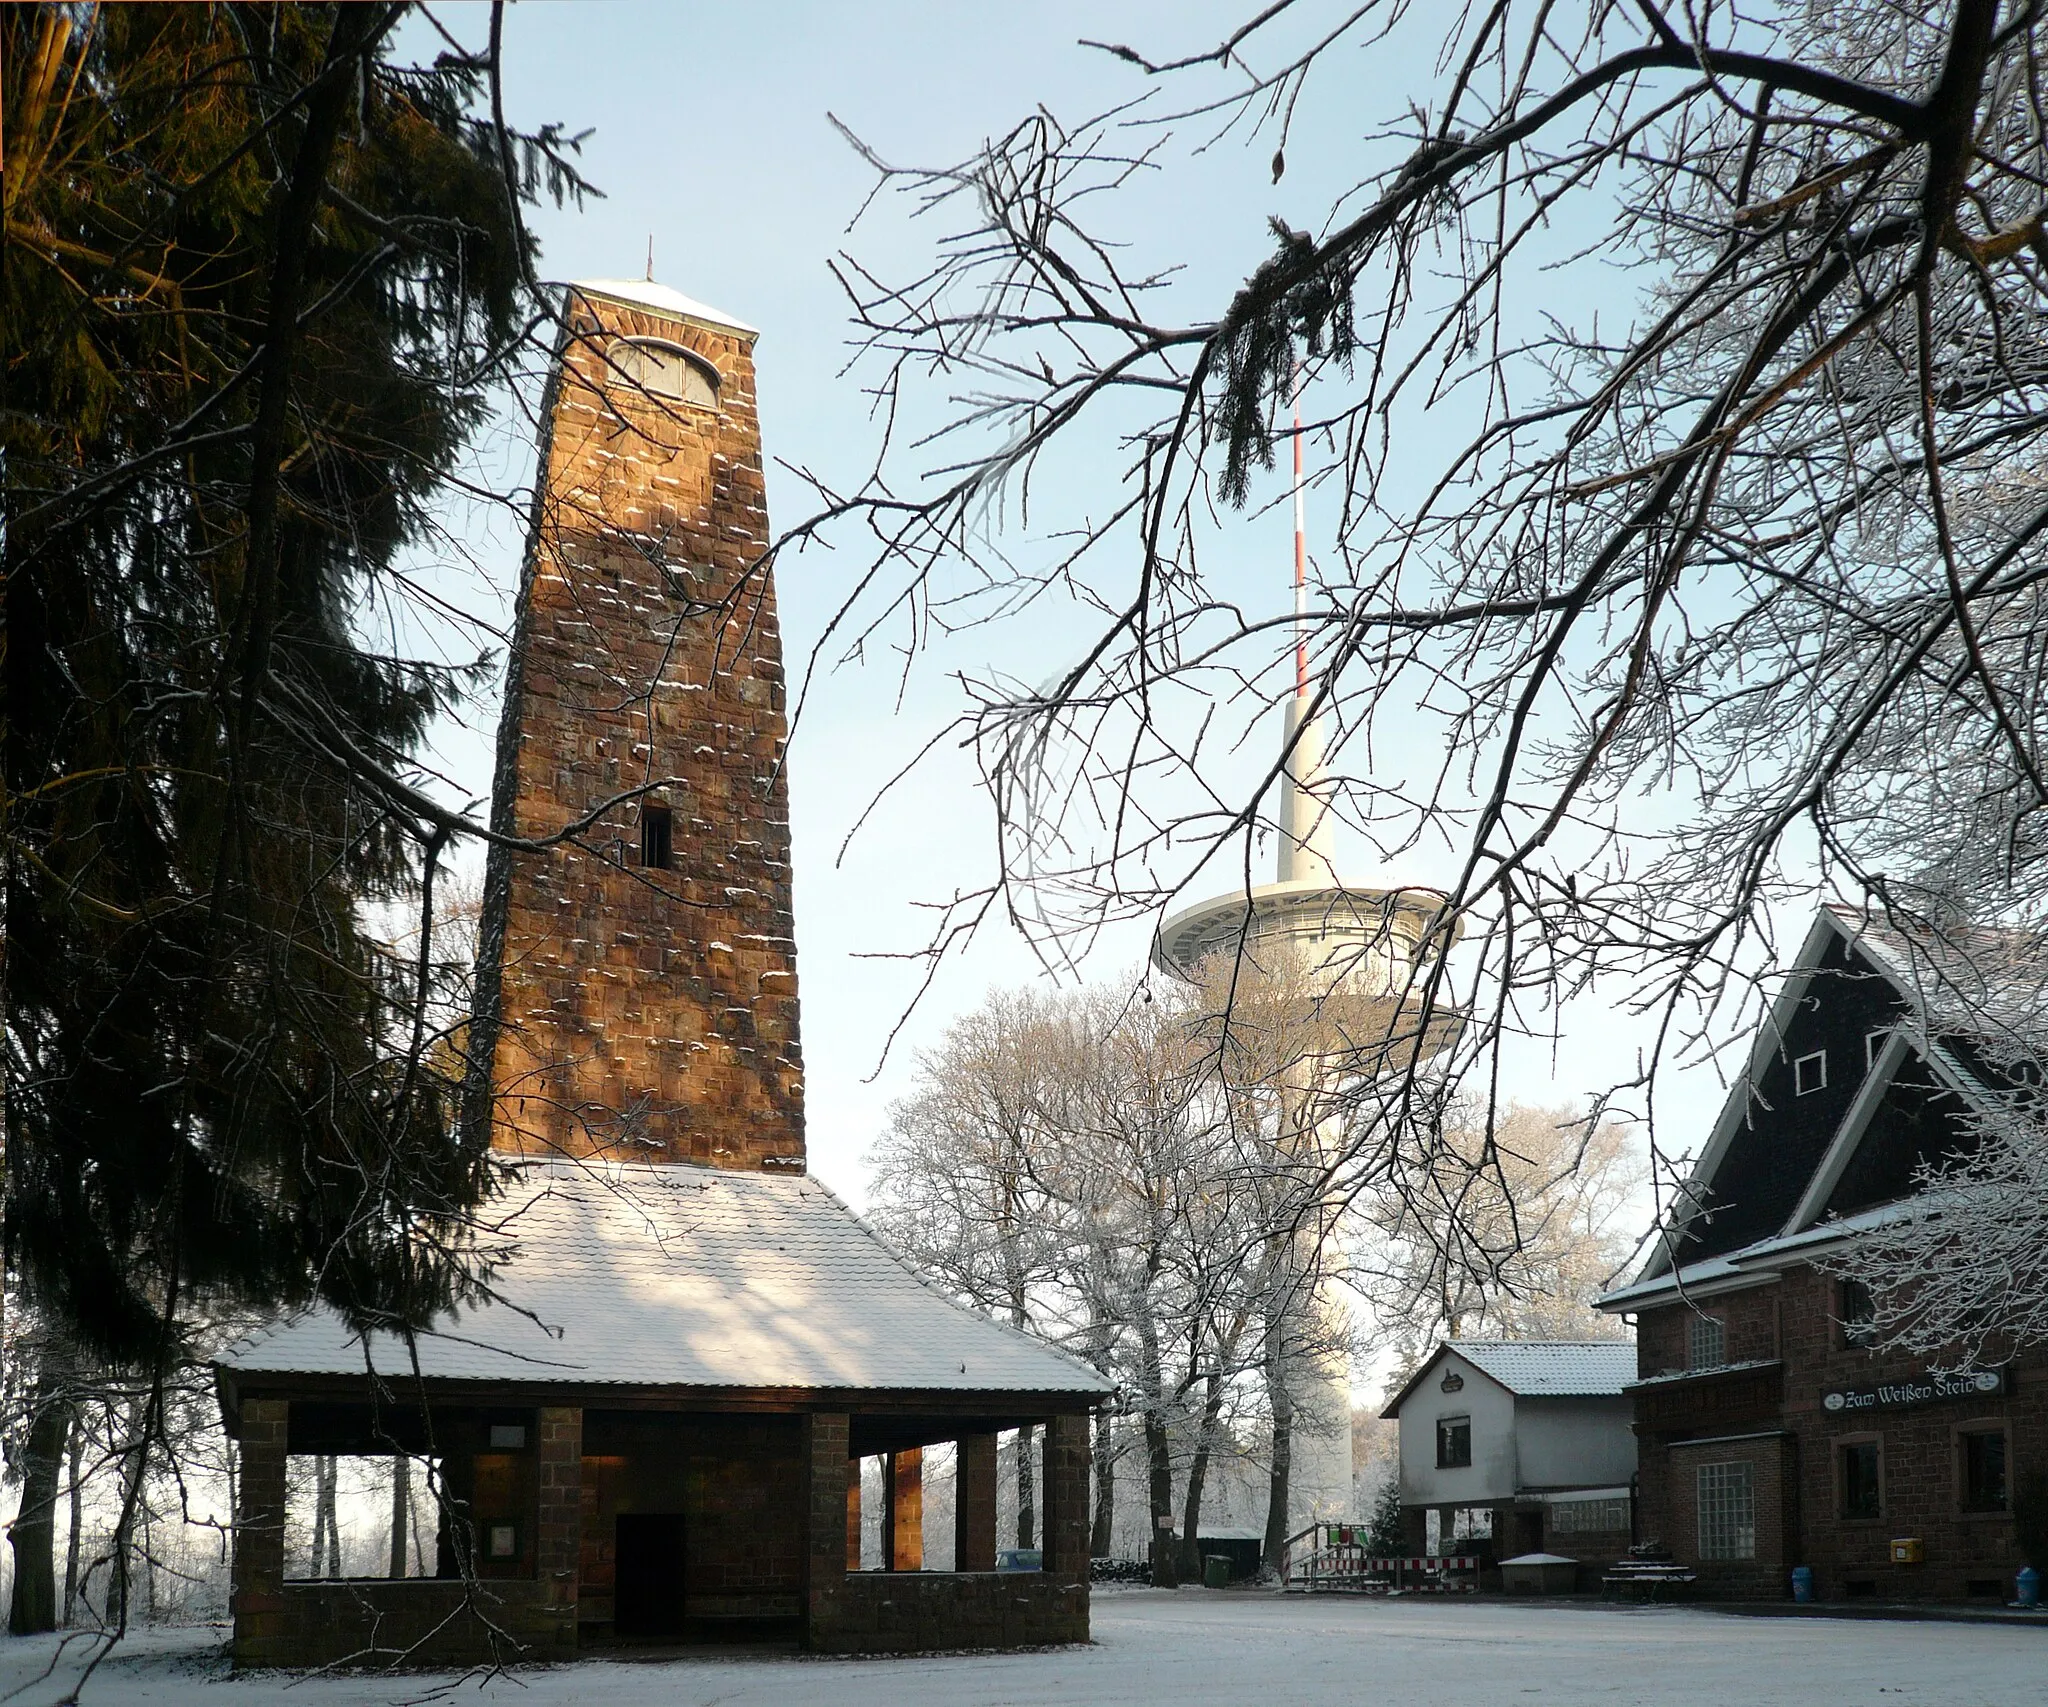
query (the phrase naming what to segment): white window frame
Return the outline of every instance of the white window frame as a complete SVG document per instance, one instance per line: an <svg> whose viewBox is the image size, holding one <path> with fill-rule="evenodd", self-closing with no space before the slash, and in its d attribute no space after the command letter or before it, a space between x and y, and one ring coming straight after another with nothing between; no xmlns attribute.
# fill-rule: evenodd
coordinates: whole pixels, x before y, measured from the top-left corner
<svg viewBox="0 0 2048 1707"><path fill-rule="evenodd" d="M1796 1058L1793 1063L1795 1095L1800 1096L1817 1093L1827 1088L1828 1081L1827 1066L1827 1051L1819 1050ZM1818 1063L1818 1073L1817 1082L1807 1084L1805 1070L1810 1063Z"/></svg>
<svg viewBox="0 0 2048 1707"><path fill-rule="evenodd" d="M1709 1369L1719 1367L1727 1361L1725 1318L1699 1312L1689 1318L1687 1333L1687 1370ZM1702 1342L1710 1329L1714 1340L1713 1353L1710 1357L1704 1354Z"/></svg>
<svg viewBox="0 0 2048 1707"><path fill-rule="evenodd" d="M1554 1534L1604 1534L1623 1533L1629 1531L1628 1504L1626 1498L1596 1498L1592 1499L1554 1500L1549 1507L1549 1528Z"/></svg>
<svg viewBox="0 0 2048 1707"><path fill-rule="evenodd" d="M1751 1562L1757 1557L1755 1483L1754 1466L1748 1459L1698 1464L1695 1468L1695 1489L1698 1556L1702 1562Z"/></svg>
<svg viewBox="0 0 2048 1707"><path fill-rule="evenodd" d="M1891 1034L1890 1027L1867 1032L1865 1038L1866 1073L1875 1066L1882 1051Z"/></svg>
<svg viewBox="0 0 2048 1707"><path fill-rule="evenodd" d="M1436 1420L1436 1469L1470 1468L1473 1462L1472 1419L1468 1413L1440 1415ZM1464 1424L1465 1459L1463 1463L1453 1463L1446 1458L1445 1451L1449 1428L1455 1424Z"/></svg>

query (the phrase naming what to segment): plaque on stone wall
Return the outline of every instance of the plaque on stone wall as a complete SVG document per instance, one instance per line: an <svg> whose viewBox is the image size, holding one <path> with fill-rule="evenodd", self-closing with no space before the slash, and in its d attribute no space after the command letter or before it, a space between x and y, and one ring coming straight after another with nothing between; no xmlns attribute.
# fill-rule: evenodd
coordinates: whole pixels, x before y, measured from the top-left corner
<svg viewBox="0 0 2048 1707"><path fill-rule="evenodd" d="M1826 1391L1822 1396L1822 1408L1829 1413L1850 1413L1870 1410L1903 1408L1944 1401L2002 1395L2009 1390L2005 1367L1989 1369L1975 1368L1925 1373L1861 1388Z"/></svg>

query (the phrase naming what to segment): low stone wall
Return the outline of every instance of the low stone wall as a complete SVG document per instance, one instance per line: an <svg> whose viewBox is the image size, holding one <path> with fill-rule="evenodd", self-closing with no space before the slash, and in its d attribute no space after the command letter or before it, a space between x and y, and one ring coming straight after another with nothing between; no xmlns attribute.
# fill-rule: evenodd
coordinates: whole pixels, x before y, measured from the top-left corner
<svg viewBox="0 0 2048 1707"><path fill-rule="evenodd" d="M842 1653L916 1652L968 1648L1014 1648L1088 1641L1089 1637L1089 1594L1087 1582L1040 1572L897 1573L859 1572L813 1596L806 1644L812 1651Z"/></svg>
<svg viewBox="0 0 2048 1707"><path fill-rule="evenodd" d="M263 1607L247 1604L238 1609L234 1650L236 1667L415 1666L567 1658L577 1650L575 1607L550 1604L549 1585L536 1581L488 1581L469 1584L450 1579L415 1578L286 1583Z"/></svg>

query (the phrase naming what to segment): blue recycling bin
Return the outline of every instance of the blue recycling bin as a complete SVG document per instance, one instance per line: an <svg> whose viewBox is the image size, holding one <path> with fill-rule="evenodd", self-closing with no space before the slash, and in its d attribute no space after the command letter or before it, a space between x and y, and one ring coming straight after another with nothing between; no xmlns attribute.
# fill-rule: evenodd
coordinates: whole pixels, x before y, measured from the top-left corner
<svg viewBox="0 0 2048 1707"><path fill-rule="evenodd" d="M2038 1608L2040 1604L2041 1575L2032 1565L2022 1567L2016 1578L2017 1605L2024 1608Z"/></svg>
<svg viewBox="0 0 2048 1707"><path fill-rule="evenodd" d="M1814 1573L1810 1567L1802 1565L1794 1568L1791 1574L1791 1583L1793 1599L1798 1603L1805 1604L1814 1602Z"/></svg>

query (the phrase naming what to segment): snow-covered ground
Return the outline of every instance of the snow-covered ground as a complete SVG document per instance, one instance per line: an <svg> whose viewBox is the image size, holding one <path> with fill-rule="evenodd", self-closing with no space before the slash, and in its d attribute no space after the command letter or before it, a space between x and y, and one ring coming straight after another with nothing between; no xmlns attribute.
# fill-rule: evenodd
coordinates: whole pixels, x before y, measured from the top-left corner
<svg viewBox="0 0 2048 1707"><path fill-rule="evenodd" d="M1403 1601L1354 1602L1190 1590L1099 1595L1093 1647L1025 1655L853 1660L776 1657L586 1662L477 1681L445 1677L227 1676L216 1629L147 1631L108 1659L82 1697L88 1707L374 1707L441 1700L542 1707L1041 1707L1145 1703L1278 1707L1330 1703L1408 1707L1502 1707L1506 1702L1722 1707L2039 1707L2048 1697L2048 1626L1745 1618L1696 1609ZM70 1685L56 1677L24 1689L50 1658L50 1640L0 1641L0 1700L25 1707L59 1701Z"/></svg>

